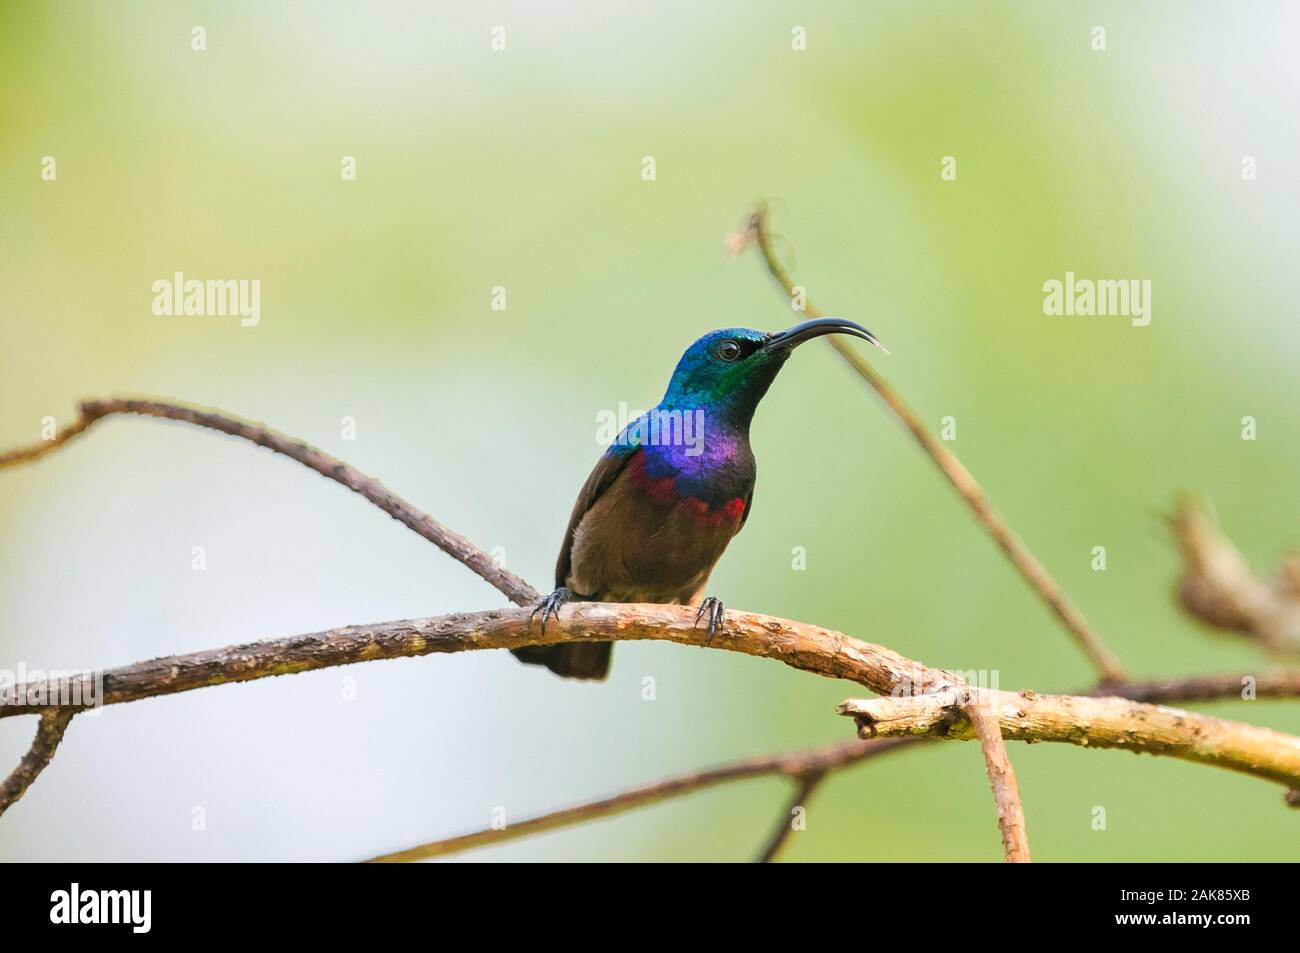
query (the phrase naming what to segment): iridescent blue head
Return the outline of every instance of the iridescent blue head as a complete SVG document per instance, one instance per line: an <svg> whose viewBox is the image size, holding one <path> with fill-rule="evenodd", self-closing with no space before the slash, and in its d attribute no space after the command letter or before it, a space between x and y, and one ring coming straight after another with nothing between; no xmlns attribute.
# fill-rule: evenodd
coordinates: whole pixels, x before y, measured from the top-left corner
<svg viewBox="0 0 1300 953"><path fill-rule="evenodd" d="M681 410L704 408L714 422L747 429L757 405L795 347L812 338L834 333L843 333L864 339L883 350L883 346L869 331L857 324L840 318L819 318L800 323L782 332L769 333L745 328L731 328L712 331L694 342L684 353L675 370L660 407Z"/></svg>

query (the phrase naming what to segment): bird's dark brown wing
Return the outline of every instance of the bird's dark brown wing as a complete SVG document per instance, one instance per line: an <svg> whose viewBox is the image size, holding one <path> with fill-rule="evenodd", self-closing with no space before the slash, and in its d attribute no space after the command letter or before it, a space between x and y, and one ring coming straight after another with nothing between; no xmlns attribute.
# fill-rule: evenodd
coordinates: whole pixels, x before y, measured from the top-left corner
<svg viewBox="0 0 1300 953"><path fill-rule="evenodd" d="M556 564L556 587L564 587L571 568L572 544L577 527L591 507L612 484L630 461L643 450L638 446L614 446L602 455L581 489L576 500ZM577 595L593 595L591 592Z"/></svg>
<svg viewBox="0 0 1300 953"><path fill-rule="evenodd" d="M602 680L607 676L612 650L612 643L569 643L549 646L526 646L510 651L524 663L542 665L561 676L587 680ZM567 528L556 566L556 588L564 587L571 568L571 550L576 529L591 507L612 484L631 459L641 451L640 447L615 445L602 455L580 491ZM576 593L578 597L595 593Z"/></svg>

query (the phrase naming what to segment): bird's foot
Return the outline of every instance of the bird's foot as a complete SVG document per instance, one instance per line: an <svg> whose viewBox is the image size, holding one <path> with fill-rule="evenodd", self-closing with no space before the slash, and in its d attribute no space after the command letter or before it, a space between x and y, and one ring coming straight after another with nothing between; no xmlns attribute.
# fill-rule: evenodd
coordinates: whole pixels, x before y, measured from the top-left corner
<svg viewBox="0 0 1300 953"><path fill-rule="evenodd" d="M724 616L725 608L723 602L716 597L710 596L704 599L700 606L694 625L698 627L701 620L708 613L708 627L706 641L706 645L710 645L717 630L721 628Z"/></svg>
<svg viewBox="0 0 1300 953"><path fill-rule="evenodd" d="M574 593L566 587L559 587L535 603L529 617L530 621L540 610L541 614L541 630L544 635L547 619L554 617L558 618L560 608L574 598Z"/></svg>

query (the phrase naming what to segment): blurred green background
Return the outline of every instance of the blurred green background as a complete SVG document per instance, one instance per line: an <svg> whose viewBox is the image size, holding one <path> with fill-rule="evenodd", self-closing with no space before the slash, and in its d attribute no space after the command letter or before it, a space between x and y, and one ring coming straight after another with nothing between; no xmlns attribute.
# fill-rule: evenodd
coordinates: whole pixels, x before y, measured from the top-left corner
<svg viewBox="0 0 1300 953"><path fill-rule="evenodd" d="M376 476L546 589L573 498L597 455L597 412L656 402L682 348L715 326L785 327L793 316L751 255L728 261L722 241L757 196L771 197L787 260L820 308L862 321L892 348L877 364L932 426L956 418L955 450L1136 675L1260 670L1267 662L1246 644L1198 629L1170 601L1178 560L1160 516L1184 488L1206 492L1226 529L1261 570L1298 542L1297 243L1296 7L1288 4L1120 3L408 4L0 3L0 288L0 447L37 439L43 417L71 420L78 398L140 392L217 406L299 435ZM667 645L625 644L602 686L567 684L497 652L383 662L132 704L76 720L50 769L0 823L3 859L354 859L532 813L719 761L850 737L832 706L862 690L758 660ZM338 625L501 605L502 597L447 557L336 485L238 442L157 422L116 419L40 463L0 474L0 667L88 668ZM712 578L727 604L834 627L944 668L997 670L1002 688L1077 691L1091 682L1087 664L900 427L825 346L799 352L760 409L752 436L760 467L754 514ZM1275 785L1184 762L1050 745L1012 747L1037 860L1296 859L1300 834ZM834 776L819 792L785 856L794 860L997 860L1001 849L978 748L952 744L905 752ZM769 832L788 793L772 780L731 785L624 817L468 855L472 858L748 859ZM1041 285L1064 274L1152 281L1152 322L1044 316ZM173 274L261 280L261 321L152 315L152 282ZM1263 701L1207 704L1204 710L1300 733L1300 707ZM16 763L32 724L0 723L0 757ZM1240 439L1244 415L1258 419L1258 440ZM341 157L356 157L356 182L341 179ZM806 547L807 571L791 570L792 547ZM1242 181L1245 155L1257 157L1258 181ZM491 310L492 287L507 288L507 310ZM957 158L957 181L939 177L945 155ZM206 28L206 51L191 49L192 27ZM791 50L793 27L806 28L807 50ZM1089 568L1100 544L1109 569Z"/></svg>

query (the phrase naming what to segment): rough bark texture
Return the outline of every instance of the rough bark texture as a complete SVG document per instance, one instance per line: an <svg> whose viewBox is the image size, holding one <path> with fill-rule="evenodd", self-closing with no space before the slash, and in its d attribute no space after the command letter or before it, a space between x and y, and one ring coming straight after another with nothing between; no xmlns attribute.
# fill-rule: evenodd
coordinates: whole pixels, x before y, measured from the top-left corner
<svg viewBox="0 0 1300 953"><path fill-rule="evenodd" d="M109 705L206 687L371 660L462 651L584 641L657 639L697 646L706 645L706 631L696 623L694 608L656 605L581 603L565 607L560 619L549 622L544 636L526 609L502 609L334 629L323 632L152 660L102 672L103 703ZM1039 695L1032 692L981 692L986 703L995 705L1005 738L1064 742L1163 754L1226 767L1296 786L1300 784L1300 739L1264 729L1117 698ZM723 628L714 637L710 647L778 660L797 669L853 681L885 696L895 692L908 696L845 704L866 706L861 714L881 713L877 734L930 733L945 737L974 737L970 723L934 692L966 688L954 674L924 666L888 649L817 626L729 609ZM22 693L48 699L54 686L39 684L10 688L11 704L0 705L0 718L40 711L44 706L21 702ZM928 716L928 721L890 721L899 711Z"/></svg>
<svg viewBox="0 0 1300 953"><path fill-rule="evenodd" d="M344 627L321 632L150 660L83 676L102 679L102 703L109 705L218 685L371 660L483 649L572 642L656 639L704 647L707 635L693 607L628 604L577 603L564 607L560 619L549 622L544 634L527 609L503 609ZM729 609L723 627L713 638L711 647L776 659L791 666L831 677L844 678L885 693L904 683L925 691L961 683L954 675L922 666L888 649L815 626ZM0 696L0 718L35 712L45 707L57 686L43 683L12 687ZM40 700L22 702L23 694Z"/></svg>
<svg viewBox="0 0 1300 953"><path fill-rule="evenodd" d="M1214 718L1175 708L1146 704L1115 697L1091 697L981 690L983 704L996 718L1005 739L1033 742L1048 741L1098 748L1117 748L1172 757L1226 768L1296 787L1300 781L1300 738L1256 726ZM976 737L975 729L957 705L953 693L926 696L848 700L839 707L840 713L855 718L862 738L920 735L965 741Z"/></svg>
<svg viewBox="0 0 1300 953"><path fill-rule="evenodd" d="M74 709L45 709L40 711L36 734L27 752L21 759L19 764L0 785L0 815L21 798L36 778L50 762L65 732L75 713Z"/></svg>
<svg viewBox="0 0 1300 953"><path fill-rule="evenodd" d="M988 776L994 795L1005 860L1010 863L1029 863L1031 859L1024 813L1014 770L1009 758L997 718L982 706L980 694L968 690L960 704L960 709L970 722L981 744Z"/></svg>

